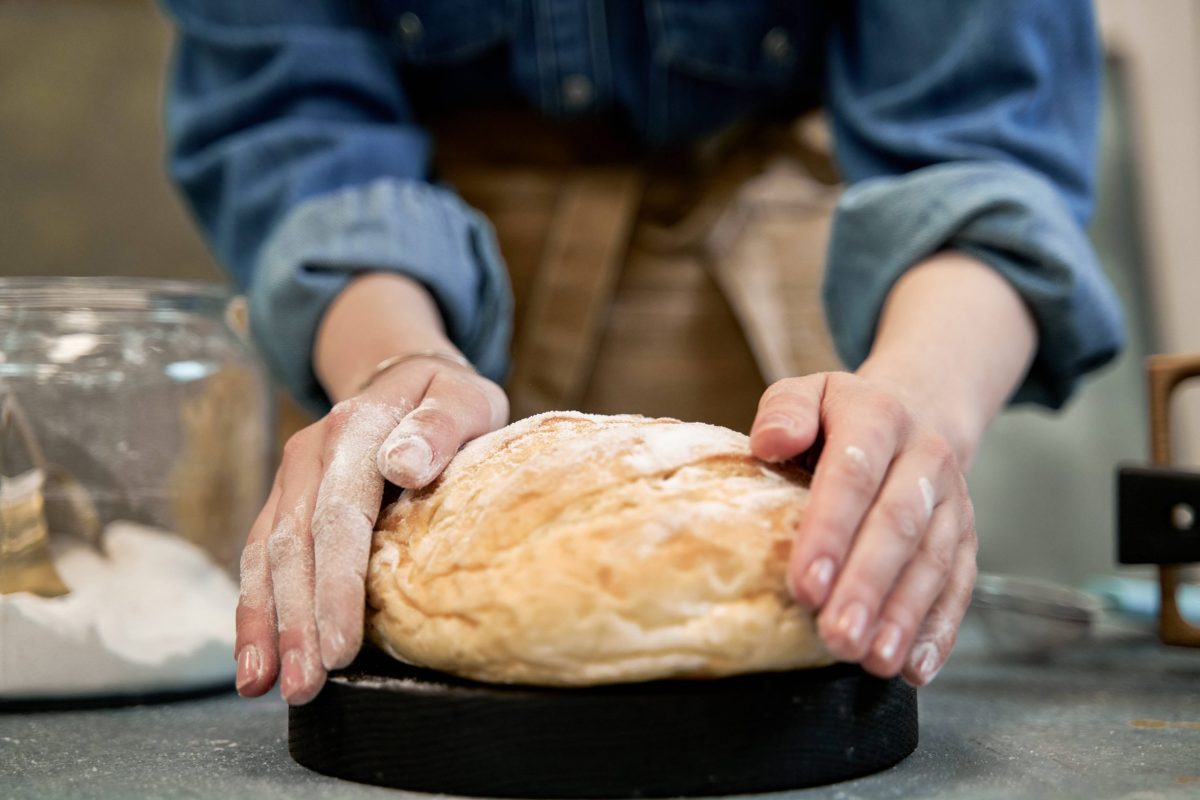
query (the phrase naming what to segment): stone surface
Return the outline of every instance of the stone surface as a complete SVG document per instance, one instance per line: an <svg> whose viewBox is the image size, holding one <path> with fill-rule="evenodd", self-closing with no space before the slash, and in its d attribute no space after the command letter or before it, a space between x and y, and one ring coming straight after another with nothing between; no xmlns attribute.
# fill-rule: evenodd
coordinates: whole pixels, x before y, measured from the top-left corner
<svg viewBox="0 0 1200 800"><path fill-rule="evenodd" d="M921 691L921 745L913 755L892 770L860 780L777 796L847 800L883 798L1182 798L1200 795L1200 650L1173 650L1159 646L1144 634L1115 631L1067 655L1042 664L1001 663L989 656L980 639L968 628L958 653L931 687ZM405 793L348 783L312 773L290 761L286 744L286 709L277 696L244 702L230 693L202 699L113 709L0 714L0 795L14 799L163 797L283 799L399 797Z"/></svg>

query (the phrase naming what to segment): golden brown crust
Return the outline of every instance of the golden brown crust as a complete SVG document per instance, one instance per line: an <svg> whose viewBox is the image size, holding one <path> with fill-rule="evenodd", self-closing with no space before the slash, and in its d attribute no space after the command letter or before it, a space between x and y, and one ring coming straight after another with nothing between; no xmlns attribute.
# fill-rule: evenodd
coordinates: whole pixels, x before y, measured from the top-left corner
<svg viewBox="0 0 1200 800"><path fill-rule="evenodd" d="M822 665L831 661L816 636L811 615L790 601L784 577L788 547L807 500L807 476L798 469L767 465L751 457L747 437L724 428L667 419L552 412L523 420L466 445L439 480L422 491L408 492L384 511L376 530L367 580L370 638L401 660L485 681L570 686L679 677L704 677Z"/></svg>

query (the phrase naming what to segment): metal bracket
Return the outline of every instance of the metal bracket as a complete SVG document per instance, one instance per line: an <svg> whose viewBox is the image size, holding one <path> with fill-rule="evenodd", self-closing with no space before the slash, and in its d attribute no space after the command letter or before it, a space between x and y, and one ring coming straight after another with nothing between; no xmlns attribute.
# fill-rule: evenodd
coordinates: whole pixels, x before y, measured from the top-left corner
<svg viewBox="0 0 1200 800"><path fill-rule="evenodd" d="M1117 482L1118 562L1124 564L1179 564L1200 562L1200 472L1188 472L1166 468L1123 465L1118 469Z"/></svg>

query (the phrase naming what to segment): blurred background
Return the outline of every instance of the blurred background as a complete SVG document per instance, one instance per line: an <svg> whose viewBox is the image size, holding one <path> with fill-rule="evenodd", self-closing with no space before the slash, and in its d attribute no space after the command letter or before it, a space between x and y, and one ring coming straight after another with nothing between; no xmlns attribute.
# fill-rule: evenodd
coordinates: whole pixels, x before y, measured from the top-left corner
<svg viewBox="0 0 1200 800"><path fill-rule="evenodd" d="M1147 353L1200 351L1200 318L1191 308L1200 294L1200 274L1192 260L1200 248L1200 5L1189 0L1103 0L1097 4L1108 54L1099 207L1091 232L1104 264L1124 299L1130 344L1121 359L1098 375L1064 413L1056 416L1032 410L1011 411L995 424L971 476L982 544L981 569L1077 582L1092 574L1114 572L1113 467L1122 459L1145 460L1147 427L1142 360ZM171 28L149 0L0 0L0 275L137 275L224 281L164 176L161 96ZM1185 462L1200 463L1200 451L1188 429L1200 432L1195 390L1183 396L1177 413Z"/></svg>
<svg viewBox="0 0 1200 800"><path fill-rule="evenodd" d="M1 0L0 5L0 201L0 251L4 252L3 274L80 275L151 275L195 279L224 280L164 176L161 94L170 41L170 27L150 0Z"/></svg>

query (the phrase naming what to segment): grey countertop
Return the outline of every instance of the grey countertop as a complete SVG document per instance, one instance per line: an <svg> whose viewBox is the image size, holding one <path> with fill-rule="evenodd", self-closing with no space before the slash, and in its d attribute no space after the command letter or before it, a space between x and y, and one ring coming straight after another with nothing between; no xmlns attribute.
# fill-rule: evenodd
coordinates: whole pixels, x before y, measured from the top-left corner
<svg viewBox="0 0 1200 800"><path fill-rule="evenodd" d="M848 800L882 798L1155 798L1200 797L1200 651L1163 648L1145 634L1115 629L1042 665L1005 663L988 655L976 632L968 625L957 653L933 685L920 693L921 743L914 754L892 769L870 777L821 788L785 793L788 797ZM309 772L289 759L286 743L286 709L277 695L246 702L229 693L191 700L110 709L0 713L0 798L289 798L396 798L406 793L350 783Z"/></svg>

